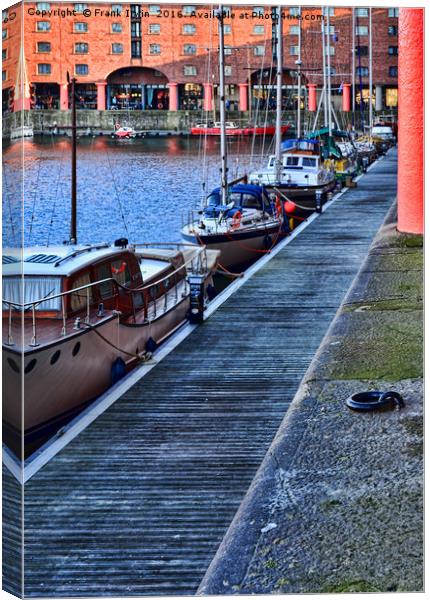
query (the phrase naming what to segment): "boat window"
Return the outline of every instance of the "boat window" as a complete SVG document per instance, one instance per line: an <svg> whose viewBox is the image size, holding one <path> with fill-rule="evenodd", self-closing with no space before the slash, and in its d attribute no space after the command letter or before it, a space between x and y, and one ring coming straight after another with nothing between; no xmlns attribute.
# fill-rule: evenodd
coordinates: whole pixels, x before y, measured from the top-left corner
<svg viewBox="0 0 430 600"><path fill-rule="evenodd" d="M112 274L110 263L105 263L97 267L96 272L96 280L99 281L111 278ZM106 281L108 282L101 283L98 287L101 299L103 300L112 297L113 293L112 281Z"/></svg>
<svg viewBox="0 0 430 600"><path fill-rule="evenodd" d="M93 297L93 292L92 288L88 288L88 292L86 288L72 294L71 295L71 310L76 311L80 310L86 307L87 303L88 293L89 295L89 301L92 305ZM80 288L91 283L90 276L89 272L86 272L73 281L72 289Z"/></svg>
<svg viewBox="0 0 430 600"><path fill-rule="evenodd" d="M207 206L210 207L214 207L219 205L220 201L219 194L215 193L213 193L209 195L207 199Z"/></svg>
<svg viewBox="0 0 430 600"><path fill-rule="evenodd" d="M269 163L269 167L274 167L275 163L275 157L273 156L271 157L270 158Z"/></svg>
<svg viewBox="0 0 430 600"><path fill-rule="evenodd" d="M287 156L286 159L286 163L284 163L288 166L298 166L299 164L300 158L296 156Z"/></svg>
<svg viewBox="0 0 430 600"><path fill-rule="evenodd" d="M261 201L259 198L252 194L243 194L242 199L242 207L244 208L261 209Z"/></svg>
<svg viewBox="0 0 430 600"><path fill-rule="evenodd" d="M116 281L123 285L130 283L131 277L129 267L127 262L121 258L112 262L112 274Z"/></svg>
<svg viewBox="0 0 430 600"><path fill-rule="evenodd" d="M51 298L49 297L61 293L61 277L41 277L25 276L24 279L21 277L3 277L3 297L4 299L17 304L32 302L46 298L42 303L38 304L35 308L40 311L53 310L60 310L61 298ZM9 306L3 302L3 307L6 311Z"/></svg>
<svg viewBox="0 0 430 600"><path fill-rule="evenodd" d="M315 167L316 163L316 159L314 158L307 157L303 157L302 161L302 165L304 166Z"/></svg>
<svg viewBox="0 0 430 600"><path fill-rule="evenodd" d="M241 205L241 193L237 192L231 192L229 195L227 202L229 203L232 202L234 203L234 207L238 207L238 209Z"/></svg>
<svg viewBox="0 0 430 600"><path fill-rule="evenodd" d="M263 194L263 198L264 208L265 211L270 212L271 210L271 204L269 199L266 194Z"/></svg>

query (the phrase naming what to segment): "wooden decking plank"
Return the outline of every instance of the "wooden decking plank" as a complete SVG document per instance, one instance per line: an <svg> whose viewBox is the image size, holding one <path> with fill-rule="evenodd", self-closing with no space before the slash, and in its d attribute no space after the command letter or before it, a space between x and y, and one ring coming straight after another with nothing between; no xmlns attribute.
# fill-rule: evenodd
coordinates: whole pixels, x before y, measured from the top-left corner
<svg viewBox="0 0 430 600"><path fill-rule="evenodd" d="M188 338L25 484L25 592L27 596L173 595L194 594L294 395L302 377L326 331L396 193L397 155L393 150L353 188L251 278Z"/></svg>

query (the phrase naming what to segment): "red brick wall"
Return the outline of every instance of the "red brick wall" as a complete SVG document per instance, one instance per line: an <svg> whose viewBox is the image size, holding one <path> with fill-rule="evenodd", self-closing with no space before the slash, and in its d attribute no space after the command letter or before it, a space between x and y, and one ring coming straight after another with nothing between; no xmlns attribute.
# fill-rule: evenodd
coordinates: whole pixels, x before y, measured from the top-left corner
<svg viewBox="0 0 430 600"><path fill-rule="evenodd" d="M65 83L67 71L74 74L74 65L80 63L89 64L89 75L77 77L79 83L105 81L111 72L122 67L139 66L158 69L171 81L179 83L217 81L217 51L218 40L216 19L157 17L142 17L142 56L139 60L130 56L130 19L124 12L120 17L93 16L86 18L80 15L63 18L25 15L24 22L25 53L29 81L34 82L48 82ZM246 82L250 71L270 66L271 30L271 20L239 18L242 13L251 13L252 7L234 7L235 19L226 19L226 24L231 24L232 34L225 34L225 45L239 48L226 58L226 64L232 67L232 75L226 78L226 83ZM388 25L397 25L397 19L388 17L388 8L373 8L374 65L373 74L373 83L396 86L397 80L388 74L388 67L397 65L397 57L388 55L388 45L397 46L397 37L388 37ZM333 84L351 80L351 9L335 7L335 15L330 20L335 29L338 40L335 44L335 55L331 57L331 64L339 75L333 78ZM306 15L320 15L320 8L308 9L302 8L303 47L302 54L303 69L309 80L321 84L322 76L317 71L321 69L321 21L305 20ZM9 56L2 67L8 72L2 88L14 85L14 69L18 56L21 5L12 8L18 14L14 21L3 25L8 31L8 38L3 42ZM286 68L295 68L296 56L290 56L290 46L297 44L297 36L289 34L290 25L296 25L299 21L284 19L284 63ZM89 44L89 53L85 55L74 54L74 43L84 41ZM37 54L37 41L51 41L51 52L47 54ZM39 19L51 21L51 32L36 32L36 23ZM38 75L37 64L41 62L49 62L52 66L51 75ZM254 56L253 45L264 45L266 39L267 54L264 59ZM73 31L73 24L78 21L88 22L88 33L79 34ZM185 56L182 49L185 43L197 44L196 56ZM182 28L187 22L196 25L196 35L183 35ZM111 3L100 4L87 3L90 10L111 10ZM111 53L111 43L123 43L124 53L118 56ZM197 76L185 76L183 72L184 64L197 67ZM161 44L161 55L149 55L149 43ZM149 35L149 23L161 24L160 35ZM122 22L122 33L111 33L111 22ZM61 4L51 3L51 8L73 9L73 3ZM258 35L253 33L253 25L264 25L264 35ZM162 5L162 9L177 12L183 5ZM198 13L209 13L209 7L197 6ZM27 3L24 10L35 8L35 3ZM362 66L368 66L368 57L362 57ZM360 23L367 25L369 19L361 18ZM367 38L361 38L361 44L368 45ZM141 4L142 10L147 10L148 4ZM207 48L212 48L210 60ZM266 6L266 14L271 10Z"/></svg>

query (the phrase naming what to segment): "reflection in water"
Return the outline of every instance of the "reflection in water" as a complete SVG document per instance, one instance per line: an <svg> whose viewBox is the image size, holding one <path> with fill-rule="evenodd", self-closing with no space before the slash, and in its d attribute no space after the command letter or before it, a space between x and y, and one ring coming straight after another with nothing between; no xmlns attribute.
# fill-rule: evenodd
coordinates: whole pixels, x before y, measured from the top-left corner
<svg viewBox="0 0 430 600"><path fill-rule="evenodd" d="M204 192L220 183L219 138L174 137L116 141L105 137L80 139L78 145L78 242L83 243L111 241L120 237L128 237L131 241L163 242L180 240L180 229L189 210L199 206ZM20 246L22 162L24 165L24 242L25 246L61 243L69 238L70 189L71 185L70 167L71 155L69 139L44 137L23 141L24 157L22 161L22 145L19 141L4 148L3 246ZM230 138L228 142L230 171L229 176L230 181L265 161L268 151L274 149L272 140L245 138Z"/></svg>

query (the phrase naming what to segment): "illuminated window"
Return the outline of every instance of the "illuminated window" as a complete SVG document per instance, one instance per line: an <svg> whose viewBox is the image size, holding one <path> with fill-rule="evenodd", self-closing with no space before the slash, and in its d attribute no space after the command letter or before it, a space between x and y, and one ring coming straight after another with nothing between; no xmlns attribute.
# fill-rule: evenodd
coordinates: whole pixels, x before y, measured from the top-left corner
<svg viewBox="0 0 430 600"><path fill-rule="evenodd" d="M40 63L37 65L38 69L38 74L42 75L51 74L51 64L45 63Z"/></svg>
<svg viewBox="0 0 430 600"><path fill-rule="evenodd" d="M161 14L161 9L160 5L149 5L148 10L150 14L154 14L155 15Z"/></svg>
<svg viewBox="0 0 430 600"><path fill-rule="evenodd" d="M51 25L49 21L38 21L36 27L37 31L41 32L45 32L50 31L51 27Z"/></svg>
<svg viewBox="0 0 430 600"><path fill-rule="evenodd" d="M160 24L149 24L149 33L152 34L160 34L161 30L161 28Z"/></svg>
<svg viewBox="0 0 430 600"><path fill-rule="evenodd" d="M253 30L253 34L258 35L263 35L264 33L264 25L254 25Z"/></svg>
<svg viewBox="0 0 430 600"><path fill-rule="evenodd" d="M76 64L75 67L75 74L78 75L88 75L89 72L89 68L87 64Z"/></svg>
<svg viewBox="0 0 430 600"><path fill-rule="evenodd" d="M399 14L399 9L397 8L389 8L388 11L388 17L397 18L398 18ZM397 104L397 99L396 101L396 106Z"/></svg>
<svg viewBox="0 0 430 600"><path fill-rule="evenodd" d="M387 88L385 92L386 96L386 106L389 107L397 107L398 103L398 90L395 88Z"/></svg>
<svg viewBox="0 0 430 600"><path fill-rule="evenodd" d="M264 56L265 52L265 47L260 45L254 47L254 56Z"/></svg>

